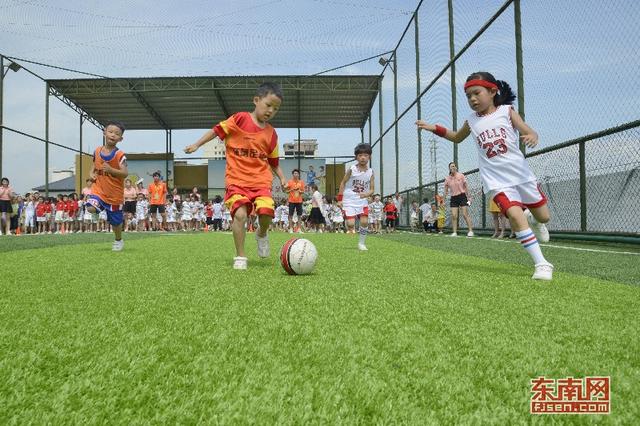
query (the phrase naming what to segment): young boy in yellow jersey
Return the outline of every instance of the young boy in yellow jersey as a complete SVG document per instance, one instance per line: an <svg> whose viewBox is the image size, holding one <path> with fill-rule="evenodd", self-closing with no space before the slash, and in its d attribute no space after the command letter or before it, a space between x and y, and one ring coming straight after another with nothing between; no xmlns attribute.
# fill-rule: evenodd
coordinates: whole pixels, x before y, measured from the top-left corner
<svg viewBox="0 0 640 426"><path fill-rule="evenodd" d="M121 236L122 232L124 195L124 181L128 175L128 169L125 154L115 146L122 140L125 129L124 125L119 122L112 121L107 123L104 130L104 145L95 149L90 176L93 181L91 188L91 194L87 196L85 207L92 214L106 210L107 219L112 226L115 237L112 247L112 251L122 251L124 244Z"/></svg>
<svg viewBox="0 0 640 426"><path fill-rule="evenodd" d="M279 177L281 187L285 188L285 178L278 162L278 140L275 129L267 122L275 117L283 100L282 88L273 83L264 83L259 86L253 99L255 107L253 112L239 112L226 119L207 132L195 143L186 147L183 151L188 154L194 152L201 146L217 137L224 141L226 149L225 193L224 202L233 219L232 229L236 253L234 258L233 269L247 270L247 259L244 246L247 220L250 214L255 212L259 219L259 229L255 232L259 257L269 257L269 243L267 231L274 215L274 204L271 192L272 188L273 172Z"/></svg>

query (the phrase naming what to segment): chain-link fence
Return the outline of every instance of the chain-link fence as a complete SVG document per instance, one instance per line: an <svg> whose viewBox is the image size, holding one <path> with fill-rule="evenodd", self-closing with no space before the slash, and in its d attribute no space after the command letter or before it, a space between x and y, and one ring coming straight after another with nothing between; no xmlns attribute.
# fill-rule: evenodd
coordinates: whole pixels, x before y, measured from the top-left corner
<svg viewBox="0 0 640 426"><path fill-rule="evenodd" d="M474 201L470 209L475 227L490 228L492 222L477 170L476 147L469 142L454 146L444 139L417 132L414 121L419 118L455 129L461 126L470 112L462 87L468 75L477 71L489 71L498 79L507 81L518 95L516 109L540 135L540 146L525 155L548 197L552 216L550 228L555 231L634 234L640 233L640 220L635 213L640 185L640 119L640 97L634 96L635 82L640 71L640 34L637 29L640 11L633 3L621 0L605 4L593 0L574 9L561 2L515 0L482 2L482 7L472 0L420 2L394 52L383 59L383 85L363 132L364 139L373 145L373 166L377 173L376 186L382 194L391 195L397 192L405 195L400 224L408 225L410 203L442 192L442 183L450 161L455 161L467 177Z"/></svg>

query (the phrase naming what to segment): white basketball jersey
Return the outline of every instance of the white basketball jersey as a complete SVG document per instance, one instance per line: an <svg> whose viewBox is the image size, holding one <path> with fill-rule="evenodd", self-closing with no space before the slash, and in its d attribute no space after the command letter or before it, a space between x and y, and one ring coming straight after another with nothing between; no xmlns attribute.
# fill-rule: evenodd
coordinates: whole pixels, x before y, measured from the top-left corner
<svg viewBox="0 0 640 426"><path fill-rule="evenodd" d="M482 181L485 192L518 185L526 182L535 181L536 179L519 148L518 135L512 124L510 117L511 105L501 105L492 113L485 116L480 116L475 113L471 114L467 120L478 149L479 168Z"/></svg>
<svg viewBox="0 0 640 426"><path fill-rule="evenodd" d="M363 171L359 170L357 164L353 164L350 169L351 175L347 182L346 182L343 194L343 206L361 207L368 206L368 202L366 198L360 198L361 193L369 192L370 190L371 179L373 175L373 171L370 167Z"/></svg>

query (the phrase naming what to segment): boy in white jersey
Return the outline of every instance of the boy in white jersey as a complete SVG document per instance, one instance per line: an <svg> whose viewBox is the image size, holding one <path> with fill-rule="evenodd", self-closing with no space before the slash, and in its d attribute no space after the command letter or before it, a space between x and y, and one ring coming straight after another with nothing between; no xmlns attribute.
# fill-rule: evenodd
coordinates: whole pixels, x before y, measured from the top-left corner
<svg viewBox="0 0 640 426"><path fill-rule="evenodd" d="M342 206L344 213L347 229L353 232L355 225L355 220L357 216L360 220L358 249L365 252L367 249L365 242L368 229L368 198L374 193L374 181L373 170L368 165L372 151L371 145L362 143L356 146L354 152L356 160L356 164L352 165L343 178L339 188L338 201Z"/></svg>
<svg viewBox="0 0 640 426"><path fill-rule="evenodd" d="M464 87L468 102L474 112L459 130L454 131L419 120L416 123L419 128L428 130L455 143L459 143L473 133L478 151L480 173L484 189L509 219L517 237L523 247L531 256L536 267L532 279L552 280L553 266L543 257L538 241L547 242L549 235L544 223L548 222L550 217L546 196L542 192L519 147L517 130L526 146L533 147L538 143L538 134L527 125L511 105L515 97L509 85L503 81L497 81L489 72L477 72L468 77Z"/></svg>

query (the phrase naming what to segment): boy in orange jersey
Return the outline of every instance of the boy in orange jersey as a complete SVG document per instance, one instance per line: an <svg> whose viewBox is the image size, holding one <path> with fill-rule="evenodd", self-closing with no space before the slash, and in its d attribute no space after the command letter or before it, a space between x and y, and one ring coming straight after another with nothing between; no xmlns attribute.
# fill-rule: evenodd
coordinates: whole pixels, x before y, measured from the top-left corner
<svg viewBox="0 0 640 426"><path fill-rule="evenodd" d="M125 245L122 239L122 233L124 194L124 181L128 174L128 169L125 154L117 148L116 144L122 140L125 129L123 123L111 121L106 124L104 131L104 146L96 148L90 173L93 183L91 189L91 194L87 196L86 207L89 212L94 213L106 210L107 219L112 226L115 236L115 240L112 246L112 251L121 251Z"/></svg>
<svg viewBox="0 0 640 426"><path fill-rule="evenodd" d="M186 147L183 151L188 154L194 152L201 146L217 137L225 142L226 149L225 194L224 201L233 218L232 227L236 254L232 268L243 270L247 268L247 259L244 247L247 220L250 214L254 212L259 216L259 228L256 233L258 255L263 258L269 257L269 243L267 231L274 215L274 204L271 193L273 172L279 177L281 187L285 188L285 178L278 162L278 139L275 131L268 121L276 115L283 99L281 88L273 83L264 83L259 86L253 99L255 107L253 112L239 112L226 119L207 132L195 143Z"/></svg>

